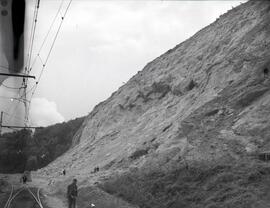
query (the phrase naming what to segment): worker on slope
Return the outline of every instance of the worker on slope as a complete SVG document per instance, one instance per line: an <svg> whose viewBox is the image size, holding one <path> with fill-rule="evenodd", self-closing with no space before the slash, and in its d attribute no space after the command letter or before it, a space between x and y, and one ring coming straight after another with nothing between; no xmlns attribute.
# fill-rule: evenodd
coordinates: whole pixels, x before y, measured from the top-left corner
<svg viewBox="0 0 270 208"><path fill-rule="evenodd" d="M76 208L76 199L78 194L77 189L77 179L73 179L73 182L68 186L67 191L68 204L68 208Z"/></svg>

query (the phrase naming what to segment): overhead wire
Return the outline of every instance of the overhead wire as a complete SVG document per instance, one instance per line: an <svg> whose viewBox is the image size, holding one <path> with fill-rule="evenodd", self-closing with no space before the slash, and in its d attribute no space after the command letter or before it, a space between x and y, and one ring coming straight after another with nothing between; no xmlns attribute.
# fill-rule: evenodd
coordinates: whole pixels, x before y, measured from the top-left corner
<svg viewBox="0 0 270 208"><path fill-rule="evenodd" d="M17 100L16 99L17 103L16 102L15 107L13 111L11 112L13 112L11 117L10 118L8 122L10 122L11 118L14 117L17 111L17 109L19 106L20 102ZM18 89L18 95L20 96L21 91L24 86L23 84L23 80L22 82L21 87L22 88ZM10 112L14 105L10 105L9 110L8 108L8 112Z"/></svg>
<svg viewBox="0 0 270 208"><path fill-rule="evenodd" d="M37 20L38 11L39 7L40 0L36 0L35 3L35 5L33 17L31 28L30 38L29 42L28 51L27 63L26 64L25 73L27 73L27 65L31 60L31 56L33 48L34 39L36 26ZM21 87L17 88L19 90L18 93L20 96L22 88L23 89L26 90L27 86L26 80L24 79L23 78L21 85ZM19 103L20 99L16 100L18 101L16 105L13 113L10 119L15 116L16 112L20 102ZM9 67L1 66L0 67L1 67L5 69L9 69ZM3 86L10 89L12 88L4 85ZM13 107L11 106L10 106L9 110ZM23 96L19 97L22 98ZM26 101L26 96L25 99Z"/></svg>
<svg viewBox="0 0 270 208"><path fill-rule="evenodd" d="M17 104L13 110L13 114L9 114L10 120L15 117L15 115L20 103L20 99L24 100L24 101L29 103L28 107L25 112L25 123L27 119L28 121L30 107L33 96L36 90L45 68L51 55L53 49L63 23L67 13L73 0L70 0L65 10L64 15L61 16L61 21L54 37L48 53L44 62L43 61L40 56L40 53L44 46L55 23L57 18L61 13L61 9L63 6L64 0L62 0L60 5L55 16L45 37L33 62L31 65L31 59L33 50L34 38L36 29L38 13L39 6L40 0L36 0L36 4L33 18L30 41L27 64L25 70L25 74L29 74L32 69L32 68L35 63L37 58L39 58L42 64L42 68L37 80L29 90L27 90L27 81L29 80L24 78L22 82L21 87L18 88L20 97L17 100L16 98ZM32 92L28 101L26 98L27 94L31 93L29 92ZM22 88L24 91L22 96L21 94L20 96Z"/></svg>
<svg viewBox="0 0 270 208"><path fill-rule="evenodd" d="M42 65L41 73L39 74L38 81L36 81L36 82L27 93L27 94L31 91L33 90L32 95L31 93L30 101L29 105L30 106L32 98L34 94L38 84L40 80L47 63L57 38L59 33L64 19L71 4L72 0L70 0L70 1L63 16L61 17L61 21L55 36L53 40L53 42L47 55L45 62L44 63L40 56L40 53L53 27L58 16L61 11L62 5L63 7L64 0L62 0L60 5L54 18L46 35L38 52L36 57L35 58L32 65L31 66L29 71L31 71L33 66L36 61L37 57L41 61ZM29 115L29 111L30 107L29 107L27 112L27 118Z"/></svg>
<svg viewBox="0 0 270 208"><path fill-rule="evenodd" d="M20 100L19 102L20 98L24 97L23 96L19 94L21 94L21 89L19 89L18 95L21 97L17 97L19 98L15 100L16 104L14 105L16 106L12 105L10 107L8 110L9 113L10 111L13 112L9 118L8 123L14 118L17 112L17 108L18 109L20 105ZM12 107L13 108L14 110L11 111ZM14 109L13 107L14 106Z"/></svg>
<svg viewBox="0 0 270 208"><path fill-rule="evenodd" d="M33 48L35 37L36 30L38 18L39 8L40 4L40 0L36 0L35 10L34 12L32 24L31 32L28 51L28 58L25 69L25 73L28 74L30 73L29 67L30 67L33 50ZM27 84L28 78L23 78L23 80L22 85L24 86L23 93L24 100L26 100L26 96ZM27 114L28 110L28 106L27 102L24 102L25 110L25 123L24 121L25 126L26 126L28 122L28 118Z"/></svg>
<svg viewBox="0 0 270 208"><path fill-rule="evenodd" d="M30 53L32 40L34 28L36 15L37 9L37 0L35 1L34 12L32 21L31 28L30 36L29 40L27 52L27 58L26 63L24 68L24 72L27 73L28 69L27 68L30 57ZM22 84L23 86L25 83L24 84L25 80L23 79Z"/></svg>
<svg viewBox="0 0 270 208"><path fill-rule="evenodd" d="M2 83L1 86L5 87L4 88L16 90L24 88L22 87L14 87L8 86Z"/></svg>
<svg viewBox="0 0 270 208"><path fill-rule="evenodd" d="M36 28L37 24L38 12L39 12L40 0L36 0L36 2L33 18L32 22L32 26L31 31L29 44L28 51L28 57L26 65L26 70L28 71L29 69L29 65L30 67L31 60L33 49L33 48L35 37Z"/></svg>
<svg viewBox="0 0 270 208"><path fill-rule="evenodd" d="M9 70L10 68L6 66L0 65L0 69L1 68Z"/></svg>
<svg viewBox="0 0 270 208"><path fill-rule="evenodd" d="M16 114L21 102L19 101L23 100L24 105L27 101L28 105L30 104L30 100L27 100L26 97L27 94L31 92L30 91L31 89L25 92L23 92L25 93L21 95L21 88L18 93L19 97L16 99L14 100L18 103L15 104L14 110L12 110L13 112L11 115L9 120L7 121L10 122L11 120ZM9 109L10 112L12 107L12 105ZM28 110L24 113L28 113L29 112ZM33 90L33 85L32 88ZM26 122L25 125L26 127Z"/></svg>
<svg viewBox="0 0 270 208"><path fill-rule="evenodd" d="M66 15L68 11L73 0L70 0L68 5L63 16L61 17L61 21L55 36L53 42L51 46L48 54L45 60L45 65L46 65L51 54L53 48L55 44L56 40L58 36L63 23Z"/></svg>
<svg viewBox="0 0 270 208"><path fill-rule="evenodd" d="M16 100L29 102L29 100L24 100L23 98L19 97L20 98L14 97L4 96L0 96L0 99L7 99L11 101Z"/></svg>
<svg viewBox="0 0 270 208"><path fill-rule="evenodd" d="M70 0L67 6L64 14L61 18L61 21L58 28L54 38L48 54L47 55L47 56L43 65L42 66L41 72L38 77L36 84L34 87L32 94L30 96L30 100L29 98L30 102L29 105L31 105L31 101L36 90L42 76L45 68L49 59L54 46L58 36L63 23L65 19L67 13L73 0ZM29 116L29 109L27 113Z"/></svg>
<svg viewBox="0 0 270 208"><path fill-rule="evenodd" d="M45 36L45 37L38 51L36 56L35 56L34 60L29 69L31 71L33 66L35 63L38 57L39 59L41 58L40 55L41 51L43 48L46 42L53 27L60 12L64 2L64 0L62 0L60 5L56 13L47 33Z"/></svg>
<svg viewBox="0 0 270 208"><path fill-rule="evenodd" d="M23 119L17 116L12 117L18 121L21 121ZM4 114L10 117L12 115L6 112L7 111L2 111L3 113Z"/></svg>

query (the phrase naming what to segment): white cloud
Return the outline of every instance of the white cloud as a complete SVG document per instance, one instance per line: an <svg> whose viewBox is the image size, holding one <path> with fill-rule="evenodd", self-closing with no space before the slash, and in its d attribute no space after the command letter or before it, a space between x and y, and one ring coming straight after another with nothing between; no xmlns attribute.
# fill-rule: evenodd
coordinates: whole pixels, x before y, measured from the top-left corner
<svg viewBox="0 0 270 208"><path fill-rule="evenodd" d="M30 119L31 125L38 126L46 126L61 122L62 122L65 120L63 116L58 112L57 108L56 103L52 101L48 101L47 99L43 98L33 98L31 103L30 114Z"/></svg>

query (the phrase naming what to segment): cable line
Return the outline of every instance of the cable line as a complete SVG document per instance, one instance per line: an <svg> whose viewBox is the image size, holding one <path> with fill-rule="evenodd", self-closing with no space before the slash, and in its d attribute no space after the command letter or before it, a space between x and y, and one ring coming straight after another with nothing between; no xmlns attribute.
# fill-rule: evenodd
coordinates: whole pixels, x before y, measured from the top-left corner
<svg viewBox="0 0 270 208"><path fill-rule="evenodd" d="M39 12L40 0L36 0L35 10L34 12L32 24L30 39L28 51L28 58L25 69L25 73L29 74L30 72L29 67L30 67L33 50L34 41L35 37L36 28L37 24L38 12ZM25 79L24 78L22 83L23 87L23 93L22 98L23 96L23 101L25 108L25 126L27 125L28 117L26 116L26 112L28 112L26 98L26 94L27 84L28 78Z"/></svg>
<svg viewBox="0 0 270 208"><path fill-rule="evenodd" d="M26 72L28 69L28 74L29 72L29 68L31 61L31 59L32 55L35 36L36 29L37 23L38 13L40 4L40 0L36 0L36 5L35 9L34 18L32 23L33 25L32 29L34 29L30 32L32 33L30 39L31 37L30 42L28 56L28 62L26 64Z"/></svg>
<svg viewBox="0 0 270 208"><path fill-rule="evenodd" d="M40 53L45 43L46 42L49 35L58 16L60 12L64 2L64 0L62 0L57 12L53 20L47 33L42 43L36 56L34 59L34 60L31 66L30 67L29 71L31 71L33 66L35 63L38 57L41 58L40 55Z"/></svg>
<svg viewBox="0 0 270 208"><path fill-rule="evenodd" d="M38 79L31 95L30 100L29 98L30 102L29 105L31 105L31 101L35 92L37 88L37 86L40 80L45 68L51 54L52 50L54 46L58 36L63 23L67 13L73 0L70 0L68 5L63 16L61 17L61 21L55 36L53 40L53 42L50 48L49 53L48 53L44 63L42 67L41 73L39 75ZM27 114L29 115L29 109Z"/></svg>
<svg viewBox="0 0 270 208"><path fill-rule="evenodd" d="M68 4L63 15L62 14L61 10L64 4L64 0L62 0L50 26L48 31L45 36L36 56L35 57L32 63L31 62L33 51L33 47L34 43L37 24L38 12L39 12L40 0L36 0L33 18L32 22L31 31L28 49L28 55L25 68L25 74L29 74L38 58L42 64L42 67L37 80L31 87L30 89L27 89L28 77L22 79L21 87L13 88L18 90L18 98L14 99L17 102L15 106L10 106L9 111L13 108L12 112L9 116L9 123L11 119L16 117L17 109L19 108L20 102L24 103L25 112L25 116L24 123L26 127L28 121L31 102L35 92L43 74L45 68L51 55L57 39L68 11L70 7L73 0L69 0ZM61 21L54 36L50 47L44 62L41 57L40 54L46 43L52 30L52 29L56 22L57 18L61 14ZM31 93L29 101L26 97L29 93ZM5 69L10 69L4 66L0 66ZM4 87L9 88L8 85Z"/></svg>
<svg viewBox="0 0 270 208"><path fill-rule="evenodd" d="M0 65L0 69L1 68L9 70L10 68L6 66Z"/></svg>
<svg viewBox="0 0 270 208"><path fill-rule="evenodd" d="M29 100L25 100L22 98L12 97L4 96L0 96L0 99L7 99L11 101L15 100L22 101L31 102Z"/></svg>
<svg viewBox="0 0 270 208"><path fill-rule="evenodd" d="M36 0L34 8L34 12L31 26L31 31L30 36L29 43L27 51L27 59L26 63L28 63L28 60L30 56L30 51L32 39L34 27L35 18L36 14L37 6L37 0ZM27 69L26 67L25 70Z"/></svg>
<svg viewBox="0 0 270 208"><path fill-rule="evenodd" d="M12 117L18 121L21 121L23 119L20 117L16 116ZM12 116L10 114L4 111L2 111L3 113L4 114L8 116L8 117Z"/></svg>
<svg viewBox="0 0 270 208"><path fill-rule="evenodd" d="M52 44L46 59L45 62L44 66L45 65L47 64L47 63L53 48L59 33L61 28L64 21L64 19L71 4L73 0L70 0L70 1L63 16L61 18L61 22L58 29Z"/></svg>
<svg viewBox="0 0 270 208"><path fill-rule="evenodd" d="M8 86L2 83L1 86L2 86L8 89L12 89L17 90L18 89L22 89L22 87L14 87Z"/></svg>

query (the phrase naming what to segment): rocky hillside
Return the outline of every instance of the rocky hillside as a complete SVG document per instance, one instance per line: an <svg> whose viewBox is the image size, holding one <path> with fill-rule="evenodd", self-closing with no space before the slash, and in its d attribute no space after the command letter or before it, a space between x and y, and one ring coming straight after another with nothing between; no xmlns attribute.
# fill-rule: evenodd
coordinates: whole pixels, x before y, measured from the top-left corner
<svg viewBox="0 0 270 208"><path fill-rule="evenodd" d="M113 193L117 193L117 188L108 188L112 177L120 177L127 182L127 174L142 171L146 178L156 172L162 172L161 178L171 174L175 179L179 169L193 170L193 165L200 164L206 167L211 164L224 164L234 160L233 167L217 169L218 171L226 169L226 173L230 173L230 168L243 167L236 161L255 161L250 155L267 149L270 145L270 23L270 1L250 1L233 9L218 18L215 22L201 30L190 38L149 63L109 98L95 107L85 120L74 141L77 145L44 169L37 172L41 174L49 173L55 179L57 171L66 168L69 176L76 176L86 186L99 181L103 183L105 179L110 180L102 188ZM198 168L202 172L209 173L205 178L217 170L211 165L210 169ZM198 173L188 172L181 175L193 176L200 182ZM97 174L90 174L97 165L101 171ZM249 165L243 172L252 169ZM124 182L118 183L114 180L116 186ZM235 204L227 207L237 207ZM153 193L156 198L161 198ZM124 196L125 191L120 192ZM238 207L248 207L244 205Z"/></svg>

